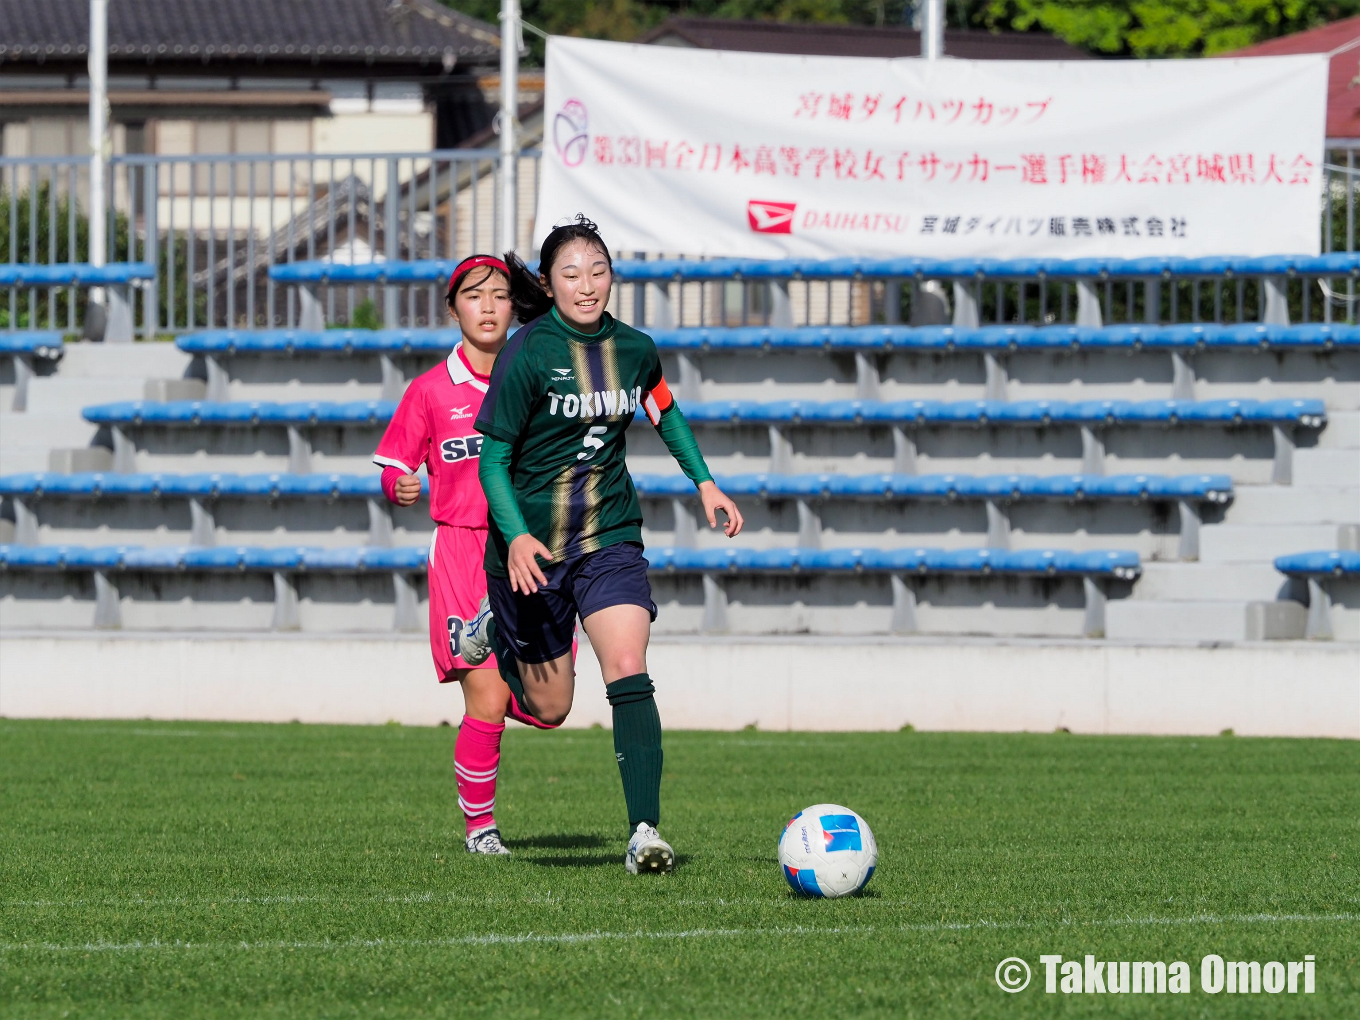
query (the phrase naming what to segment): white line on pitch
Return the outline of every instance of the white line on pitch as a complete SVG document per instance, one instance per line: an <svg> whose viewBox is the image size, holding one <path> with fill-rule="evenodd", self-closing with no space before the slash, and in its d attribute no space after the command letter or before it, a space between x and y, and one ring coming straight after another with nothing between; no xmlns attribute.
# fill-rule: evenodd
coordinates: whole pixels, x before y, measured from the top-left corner
<svg viewBox="0 0 1360 1020"><path fill-rule="evenodd" d="M1016 921L938 922L882 926L732 928L728 929L693 929L665 932L508 933L494 933L433 939L373 939L334 941L271 941L249 942L136 941L125 943L90 943L66 945L53 943L0 943L0 952L37 951L62 952L129 952L167 950L319 950L432 947L543 943L567 944L629 939L684 940L746 936L826 935L948 931L1032 929L1063 927L1172 926L1278 923L1335 923L1360 921L1360 914L1269 914L1259 913L1236 915L1196 915L1185 917L1120 918L1089 921L1062 920L1038 922Z"/></svg>

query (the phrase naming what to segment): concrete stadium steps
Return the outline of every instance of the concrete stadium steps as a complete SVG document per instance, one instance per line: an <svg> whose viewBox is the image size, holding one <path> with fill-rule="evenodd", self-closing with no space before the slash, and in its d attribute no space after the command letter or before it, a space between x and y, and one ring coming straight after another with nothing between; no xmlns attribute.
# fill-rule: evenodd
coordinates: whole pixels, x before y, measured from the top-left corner
<svg viewBox="0 0 1360 1020"><path fill-rule="evenodd" d="M1009 507L1011 548L1128 548L1142 555L1143 579L1110 592L1105 614L1108 637L1143 643L1244 641L1302 635L1307 589L1272 568L1274 555L1355 542L1360 527L1360 352L1212 352L1189 355L1194 399L1317 397L1329 407L1322 432L1297 431L1291 485L1272 485L1275 445L1270 427L1132 427L1101 430L1104 473L1228 473L1238 486L1235 503L1205 512L1199 563L1177 562L1179 514L1175 504L1019 504ZM208 365L168 344L99 345L70 343L55 372L31 380L27 413L0 412L0 473L68 468L109 470L109 439L79 417L83 406L125 399L196 399L206 392ZM697 356L699 394L705 399L977 399L988 395L988 365L978 352L876 354L784 352L774 355L723 352ZM900 601L887 576L720 576L728 632L737 635L810 633L859 638L901 627ZM1083 587L1079 578L913 578L913 625L926 634L1079 637L1083 629ZM991 367L991 390L1019 399L1162 399L1172 395L1172 359L1167 352L1067 351L1003 353ZM267 574L211 578L129 577L118 581L125 629L252 630L269 627L274 596ZM441 359L426 355L392 357L386 381L377 355L229 358L229 399L336 400L392 398L394 365L398 386ZM1083 469L1082 438L1077 427L914 429L915 472L1075 474ZM985 503L828 504L817 507L822 547L985 546L988 532ZM351 546L367 541L371 523L364 499L344 501L281 500L278 504L219 501L213 508L216 544ZM285 429L134 429L136 471L285 471L299 464ZM43 543L173 545L194 537L188 501L108 501L39 505L40 538ZM301 627L329 634L389 629L396 603L390 576L302 578L298 589ZM902 453L890 428L820 428L799 425L784 429L786 472L870 473L901 468ZM94 597L91 578L60 582L46 574L0 604L0 626L89 628ZM383 427L306 428L312 472L375 473L370 458ZM715 472L768 472L772 447L767 426L703 427L699 438ZM658 634L698 631L712 603L698 575L657 575ZM746 497L749 531L738 544L761 549L796 545L805 528L794 500L768 504ZM646 422L629 432L631 469L674 474L674 464ZM1336 639L1360 641L1360 586L1344 583L1332 597ZM430 528L424 503L393 514L393 544L423 545ZM668 500L646 500L647 540L659 545L678 540ZM667 376L681 393L697 378L666 353ZM701 526L694 535L700 548L728 544Z"/></svg>
<svg viewBox="0 0 1360 1020"><path fill-rule="evenodd" d="M121 574L117 576L118 610L123 631L270 631L275 615L275 580L267 573L218 573L210 574ZM306 632L337 634L392 632L398 605L392 577L387 573L337 575L297 574L293 580L297 595L297 629ZM4 595L0 599L0 630L38 629L89 632L96 608L96 582L93 575L77 573L11 574L4 580ZM412 577L418 603L415 630L424 631L428 617L428 599L424 577Z"/></svg>
<svg viewBox="0 0 1360 1020"><path fill-rule="evenodd" d="M941 635L1039 636L1081 638L1085 616L1081 580L1070 578L928 578L917 582L916 631ZM893 632L894 611L890 579L883 577L723 578L727 599L725 634L807 634L861 636ZM209 578L171 575L118 577L119 604L123 630L269 630L273 612L274 586L269 574L221 574ZM396 603L389 575L298 576L299 630L335 634L390 630ZM95 590L91 576L36 574L6 579L6 595L0 599L0 629L60 629L87 632L94 614ZM705 617L703 578L653 576L653 593L661 612L654 631L657 635L699 632ZM416 610L422 631L429 612L423 581Z"/></svg>
<svg viewBox="0 0 1360 1020"><path fill-rule="evenodd" d="M1236 487L1227 518L1234 525L1338 524L1360 522L1360 489L1337 486L1322 488L1310 488L1297 485L1282 486L1242 485Z"/></svg>
<svg viewBox="0 0 1360 1020"><path fill-rule="evenodd" d="M189 432L166 434L164 442L154 441L150 448L138 447L131 467L135 472L190 473L204 472L273 473L299 470L289 450L287 436L280 430L242 430L223 431L224 438L206 450ZM378 470L370 458L381 436L379 431L363 450L360 443L348 444L334 441L334 436L320 435L309 453L309 472L314 473L361 473Z"/></svg>
<svg viewBox="0 0 1360 1020"><path fill-rule="evenodd" d="M1130 601L1145 602L1197 602L1220 601L1231 595L1240 601L1271 601L1293 590L1290 580L1266 563L1213 563L1145 562L1142 575L1134 586Z"/></svg>
<svg viewBox="0 0 1360 1020"><path fill-rule="evenodd" d="M1269 484L1272 478L1275 448L1269 427L1118 427L1104 432L1103 473L1229 474L1237 484ZM1031 474L1077 473L1083 470L1082 432L1076 427L1025 428L988 426L951 428L912 429L914 473ZM827 428L799 425L780 430L789 456L786 471L793 473L874 473L901 470L902 448L891 427ZM714 472L733 474L771 470L772 439L768 426L723 424L695 428L707 460ZM652 429L634 426L628 434L630 468L635 471L657 473L672 470L673 461ZM1299 448L1294 457L1314 451Z"/></svg>
<svg viewBox="0 0 1360 1020"><path fill-rule="evenodd" d="M76 377L59 374L54 376L33 380L29 387L27 413L36 414L62 415L79 418L84 408L92 405L117 401L144 399L147 383L143 378L122 377L102 378Z"/></svg>
<svg viewBox="0 0 1360 1020"><path fill-rule="evenodd" d="M722 473L748 473L775 470L772 453L787 458L783 470L790 472L880 473L903 469L902 436L889 426L827 427L809 424L783 425L775 438L766 424L697 423L696 432L712 470ZM1264 425L1228 426L1190 424L1173 427L1130 425L1101 430L1103 473L1227 473L1239 484L1267 484L1274 473L1275 443L1271 428ZM1076 473L1084 470L1083 430L1066 424L1043 427L960 425L913 428L909 432L915 473ZM137 471L302 471L283 425L170 427L147 423L125 429L137 451L131 467ZM310 444L311 472L365 471L387 423L303 426L296 433ZM654 430L639 420L628 432L630 466L633 471L659 473L673 470L673 462ZM1293 455L1307 479L1352 466L1360 474L1360 460L1348 452L1302 445ZM1303 445L1316 440L1313 429L1294 430ZM1337 484L1299 480L1300 484Z"/></svg>
<svg viewBox="0 0 1360 1020"><path fill-rule="evenodd" d="M30 411L21 412L0 411L0 474L51 470L50 451L54 448L88 448L98 432L96 427L83 420L78 413Z"/></svg>
<svg viewBox="0 0 1360 1020"><path fill-rule="evenodd" d="M1350 411L1329 411L1327 425L1318 435L1317 447L1329 449L1350 449L1360 451L1360 412Z"/></svg>
<svg viewBox="0 0 1360 1020"><path fill-rule="evenodd" d="M38 519L38 544L178 546L201 544L221 545L349 547L367 545L374 536L374 522L366 500L289 499L272 503L266 500L219 499L205 504L213 524L209 543L195 528L194 512L188 499L105 499L97 500L35 500L30 508ZM428 515L428 502L422 501L409 508L392 507L383 500L379 509L387 520L379 523L381 544L400 546L427 546L434 527Z"/></svg>
<svg viewBox="0 0 1360 1020"><path fill-rule="evenodd" d="M1312 448L1296 450L1294 456L1293 483L1303 488L1341 487L1360 488L1360 451L1353 449Z"/></svg>
<svg viewBox="0 0 1360 1020"><path fill-rule="evenodd" d="M712 631L712 595L705 604L706 585L721 585L724 616L721 632L734 635L807 634L848 637L892 633L904 627L900 604L895 608L892 578L877 575L725 576L707 580L697 576L652 574L653 597L661 611L654 629L659 635ZM910 579L913 601L911 630L936 635L964 635L1082 637L1085 618L1084 586L1079 578L996 578L931 576ZM1106 611L1128 596L1128 583L1113 582Z"/></svg>
<svg viewBox="0 0 1360 1020"><path fill-rule="evenodd" d="M225 388L215 393L215 399L232 400L375 400L398 395L413 378L444 361L439 357L397 356L389 359L401 376L395 394L385 393L383 364L377 355L360 353L347 357L336 354L265 358L246 356L217 360L230 379ZM206 367L199 358L195 363L195 372L208 376Z"/></svg>
<svg viewBox="0 0 1360 1020"><path fill-rule="evenodd" d="M1244 525L1225 523L1203 527L1200 538L1200 560L1207 563L1251 562L1273 561L1275 557L1304 550L1354 548L1360 533L1360 523L1344 524L1304 524Z"/></svg>
<svg viewBox="0 0 1360 1020"><path fill-rule="evenodd" d="M1164 399L1171 396L1176 379L1169 351L1095 350L998 353L989 368L980 351L873 353L857 357L853 351L775 350L687 352L662 351L667 377L685 400L764 399L850 399L868 396L865 387L875 390L879 399L981 399L988 395L989 379L1009 399ZM290 355L245 353L212 355L229 382L214 395L218 399L370 399L395 395L383 375L394 370L405 382L443 360L427 352L385 356L369 351L306 353ZM1246 351L1206 351L1186 356L1196 399L1318 397L1335 410L1360 410L1360 351ZM207 377L207 361L200 355L190 365L159 364L150 375Z"/></svg>
<svg viewBox="0 0 1360 1020"><path fill-rule="evenodd" d="M1327 583L1327 592L1331 600L1330 621L1335 641L1360 642L1360 579L1352 578L1331 579Z"/></svg>
<svg viewBox="0 0 1360 1020"><path fill-rule="evenodd" d="M1190 641L1203 642L1235 642L1303 638L1307 609L1296 601L1194 600L1143 601L1131 599L1120 602L1111 601L1107 607L1106 638L1154 643Z"/></svg>
<svg viewBox="0 0 1360 1020"><path fill-rule="evenodd" d="M643 498L644 539L651 547L693 543L701 548L785 548L799 546L802 538L821 548L987 547L989 515L984 501L934 502L825 501L813 510L816 530L809 535L808 511L800 511L795 500L740 499L747 526L735 542L695 520L696 507L689 507L690 520L676 533L673 504L667 499ZM1180 546L1180 520L1177 505L1169 502L1044 502L1008 505L1009 548L1132 549L1148 561L1178 559ZM287 545L348 546L368 544L375 524L366 499L282 499L277 501L222 498L201 504L212 519L212 545ZM39 545L102 545L106 544L195 545L194 514L189 500L105 497L98 500L45 498L26 502L37 521ZM385 500L374 500L380 514L390 514L391 525L380 522L381 544L424 545L432 530L426 501L409 508L389 507ZM1204 508L1212 520L1222 509Z"/></svg>
<svg viewBox="0 0 1360 1020"><path fill-rule="evenodd" d="M806 542L818 548L982 547L989 545L989 513L985 501L932 502L828 501L800 507L795 499L764 500L743 496L738 499L747 525L735 544L755 548L789 548ZM1085 550L1115 547L1136 550L1144 559L1178 559L1180 538L1180 514L1174 502L1144 503L1043 501L1010 504L1004 509L1009 523L1008 549L1068 548ZM677 532L674 511L669 501L644 497L644 538L649 545L693 544L700 548L726 548L734 543L698 517L698 507L689 507L690 519Z"/></svg>
<svg viewBox="0 0 1360 1020"><path fill-rule="evenodd" d="M162 378L176 379L187 377L194 358L167 342L138 342L130 344L112 344L79 342L66 344L57 374L66 378L112 379L117 378L142 380Z"/></svg>

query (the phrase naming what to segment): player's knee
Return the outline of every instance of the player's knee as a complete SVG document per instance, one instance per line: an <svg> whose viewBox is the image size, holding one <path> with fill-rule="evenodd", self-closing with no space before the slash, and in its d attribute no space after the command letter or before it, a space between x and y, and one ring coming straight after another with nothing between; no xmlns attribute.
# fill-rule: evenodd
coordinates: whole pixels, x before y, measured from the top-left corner
<svg viewBox="0 0 1360 1020"><path fill-rule="evenodd" d="M614 657L611 663L613 668L609 671L619 678L625 677L647 672L645 657L642 653L626 652Z"/></svg>
<svg viewBox="0 0 1360 1020"><path fill-rule="evenodd" d="M569 713L570 706L559 708L546 708L535 712L535 717L546 726L554 727L562 724L566 719Z"/></svg>

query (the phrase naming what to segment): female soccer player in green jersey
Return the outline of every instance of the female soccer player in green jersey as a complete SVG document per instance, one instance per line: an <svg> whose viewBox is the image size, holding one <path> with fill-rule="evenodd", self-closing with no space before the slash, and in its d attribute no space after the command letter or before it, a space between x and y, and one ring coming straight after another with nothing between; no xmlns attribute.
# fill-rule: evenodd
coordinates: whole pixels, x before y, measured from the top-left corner
<svg viewBox="0 0 1360 1020"><path fill-rule="evenodd" d="M688 425L668 389L653 339L617 321L606 311L612 283L612 259L594 224L579 215L574 223L553 229L543 243L538 275L510 254L511 300L522 323L497 358L475 427L484 435L479 472L491 514L485 561L489 596L463 633L462 655L469 663L495 650L504 677L523 708L546 725L560 723L570 711L574 692L572 641L578 614L600 663L613 716L614 743L628 809L630 838L625 864L629 873L672 870L674 851L657 833L662 756L661 730L645 656L655 613L641 539L642 513L626 464L625 431L641 407L698 492L711 528L723 513L725 535L735 538L744 523L737 507L714 483Z"/></svg>

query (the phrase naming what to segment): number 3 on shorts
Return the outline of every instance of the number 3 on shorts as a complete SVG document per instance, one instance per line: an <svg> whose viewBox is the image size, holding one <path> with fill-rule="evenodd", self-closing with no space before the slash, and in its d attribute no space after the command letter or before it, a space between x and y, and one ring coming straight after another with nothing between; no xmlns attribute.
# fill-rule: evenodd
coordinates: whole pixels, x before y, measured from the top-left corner
<svg viewBox="0 0 1360 1020"><path fill-rule="evenodd" d="M598 450L603 449L604 441L597 437L604 435L608 431L606 426L592 426L583 439L583 445L587 449L577 454L578 461L590 460Z"/></svg>
<svg viewBox="0 0 1360 1020"><path fill-rule="evenodd" d="M448 638L451 654L456 657L460 655L460 647L461 635L465 627L465 620L456 616L448 616L447 621Z"/></svg>

